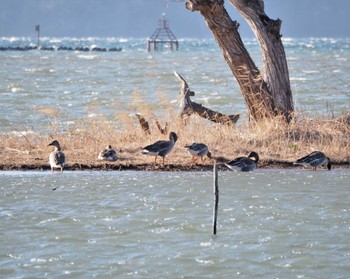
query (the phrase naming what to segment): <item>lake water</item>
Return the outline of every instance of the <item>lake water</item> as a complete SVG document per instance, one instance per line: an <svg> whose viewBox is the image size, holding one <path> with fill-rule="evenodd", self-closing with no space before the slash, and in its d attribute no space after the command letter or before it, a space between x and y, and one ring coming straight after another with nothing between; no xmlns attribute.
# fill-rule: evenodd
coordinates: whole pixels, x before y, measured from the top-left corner
<svg viewBox="0 0 350 279"><path fill-rule="evenodd" d="M219 187L220 193L217 236L212 235L213 188L211 172L68 172L51 174L47 171L0 172L0 278L328 278L350 278L350 212L349 189L350 169L321 170L316 172L304 169L272 170L259 169L251 173L224 171L219 172Z"/></svg>
<svg viewBox="0 0 350 279"><path fill-rule="evenodd" d="M246 107L237 84L220 51L213 39L180 39L180 50L172 52L166 48L158 52L146 52L146 39L104 38L42 38L40 46L57 48L62 47L95 47L105 48L122 47L122 52L43 51L0 51L0 104L1 108L0 123L0 131L18 131L50 132L51 125L67 127L83 119L102 117L117 124L124 118L120 115L129 115L139 112L143 113L146 108L152 108L157 115L167 114L169 110L177 111L180 84L172 72L177 71L185 78L196 95L193 100L215 110L228 114L242 113L242 119L238 124L246 120ZM283 42L286 51L294 100L297 111L307 114L338 115L350 109L349 75L350 69L350 39L318 38L308 38L300 39L284 38ZM36 46L36 38L0 38L0 47ZM244 39L245 45L258 66L261 65L258 43L252 39Z"/></svg>
<svg viewBox="0 0 350 279"><path fill-rule="evenodd" d="M212 172L66 172L59 174L44 172L0 172L0 278L276 278L350 278L350 237L349 168L329 171L287 170L260 170L250 173L219 172L220 194L218 236L212 236L212 213L213 201ZM193 100L215 110L229 114L241 113L244 122L246 108L238 87L215 42L211 39L180 39L180 50L172 52L166 48L158 52L146 52L146 39L104 38L42 38L42 47L122 47L122 52L42 51L0 51L0 132L22 131L51 133L53 126L65 129L84 119L106 119L114 122L117 128L124 115L131 115L152 108L157 115L166 115L171 110L177 111L180 85L172 71L177 71L185 78L196 95ZM337 115L349 110L350 39L318 38L291 39L285 37L284 42L287 56L294 99L297 110L307 114ZM36 40L32 38L0 38L0 47L35 46ZM257 65L261 65L258 45L255 40L246 39L245 44Z"/></svg>

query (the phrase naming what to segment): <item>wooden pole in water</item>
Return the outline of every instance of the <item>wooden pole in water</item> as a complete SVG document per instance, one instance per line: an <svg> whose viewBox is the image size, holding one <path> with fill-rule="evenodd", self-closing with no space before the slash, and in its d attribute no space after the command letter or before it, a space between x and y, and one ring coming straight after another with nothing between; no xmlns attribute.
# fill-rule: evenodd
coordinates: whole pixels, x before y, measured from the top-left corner
<svg viewBox="0 0 350 279"><path fill-rule="evenodd" d="M40 25L39 24L35 26L35 30L37 31L37 49L39 49L40 45Z"/></svg>
<svg viewBox="0 0 350 279"><path fill-rule="evenodd" d="M214 199L213 218L213 234L216 235L217 229L217 219L218 209L219 197L218 178L218 168L216 163L215 162L213 169L213 187Z"/></svg>

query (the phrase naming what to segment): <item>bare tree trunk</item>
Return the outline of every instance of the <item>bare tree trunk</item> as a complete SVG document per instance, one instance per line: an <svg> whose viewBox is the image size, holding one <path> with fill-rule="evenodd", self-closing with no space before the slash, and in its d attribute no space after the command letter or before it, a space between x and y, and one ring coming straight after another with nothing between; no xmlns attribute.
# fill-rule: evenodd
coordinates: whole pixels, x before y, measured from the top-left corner
<svg viewBox="0 0 350 279"><path fill-rule="evenodd" d="M246 19L253 30L261 46L262 54L264 65L263 70L264 74L262 75L247 51L243 43L238 30L239 25L236 21L232 21L225 8L223 0L187 0L186 4L186 8L191 11L199 11L204 18L214 37L221 49L224 57L227 63L237 80L246 103L248 112L249 119L255 121L259 121L265 118L270 118L281 115L288 121L294 109L290 85L289 76L285 53L281 40L280 30L281 20L270 20L264 12L263 0L229 0Z"/></svg>
<svg viewBox="0 0 350 279"><path fill-rule="evenodd" d="M251 1L235 0L229 0L234 7L239 11L249 24L257 39L262 50L263 66L263 80L265 81L272 96L277 110L282 112L286 112L288 118L294 109L287 62L283 44L282 43L280 31L282 21L280 19L274 20L270 19L264 12L264 1L262 0Z"/></svg>

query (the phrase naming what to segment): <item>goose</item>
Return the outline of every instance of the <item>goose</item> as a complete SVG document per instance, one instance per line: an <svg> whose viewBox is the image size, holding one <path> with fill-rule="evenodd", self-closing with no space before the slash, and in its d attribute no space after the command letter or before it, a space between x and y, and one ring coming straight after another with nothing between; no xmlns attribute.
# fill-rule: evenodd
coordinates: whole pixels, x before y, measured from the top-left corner
<svg viewBox="0 0 350 279"><path fill-rule="evenodd" d="M53 169L58 168L63 172L64 167L65 163L65 156L63 152L61 150L59 142L57 140L53 140L48 146L54 146L55 148L55 150L50 153L49 157L49 161L52 173L55 170Z"/></svg>
<svg viewBox="0 0 350 279"><path fill-rule="evenodd" d="M203 162L203 157L206 156L210 159L211 158L211 154L209 151L208 146L202 143L193 143L190 145L186 145L185 147L192 156L192 164L196 163L195 162L195 157L200 157L202 162Z"/></svg>
<svg viewBox="0 0 350 279"><path fill-rule="evenodd" d="M225 163L226 166L232 170L238 170L246 172L251 171L252 171L257 168L257 164L259 160L259 157L257 153L253 151L246 157L239 157L229 162Z"/></svg>
<svg viewBox="0 0 350 279"><path fill-rule="evenodd" d="M169 140L160 140L154 143L143 148L142 154L153 156L155 156L155 160L154 163L156 163L157 157L160 156L163 158L163 166L164 164L165 156L169 154L172 151L176 141L177 141L177 136L175 132L171 132L169 136Z"/></svg>
<svg viewBox="0 0 350 279"><path fill-rule="evenodd" d="M314 168L312 169L316 171L317 166L318 167L327 164L326 166L328 170L331 170L331 162L330 160L323 152L319 151L314 151L306 156L299 159L293 164L296 165L302 165L305 167L310 166Z"/></svg>
<svg viewBox="0 0 350 279"><path fill-rule="evenodd" d="M113 150L111 145L109 145L99 153L98 158L99 160L114 161L117 159L117 153L114 149Z"/></svg>

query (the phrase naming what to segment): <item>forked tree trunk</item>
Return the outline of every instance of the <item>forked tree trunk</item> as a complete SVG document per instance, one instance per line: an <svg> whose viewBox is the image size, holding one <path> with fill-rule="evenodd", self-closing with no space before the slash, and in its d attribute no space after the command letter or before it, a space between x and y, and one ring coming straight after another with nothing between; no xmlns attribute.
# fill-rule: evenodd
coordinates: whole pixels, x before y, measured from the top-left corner
<svg viewBox="0 0 350 279"><path fill-rule="evenodd" d="M224 0L187 0L186 4L186 8L191 11L199 11L204 18L214 37L222 51L225 59L232 72L236 78L246 102L249 119L258 122L263 119L282 115L288 122L294 110L287 63L283 45L281 39L280 30L281 20L271 20L264 12L264 5L263 0L229 0L234 7L238 10L247 21L255 34L261 48L263 61L264 65L261 73L251 58L244 45L238 31L239 24L231 19L224 7Z"/></svg>

